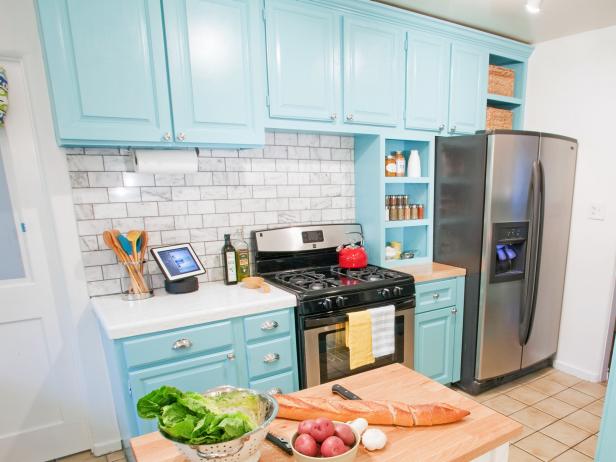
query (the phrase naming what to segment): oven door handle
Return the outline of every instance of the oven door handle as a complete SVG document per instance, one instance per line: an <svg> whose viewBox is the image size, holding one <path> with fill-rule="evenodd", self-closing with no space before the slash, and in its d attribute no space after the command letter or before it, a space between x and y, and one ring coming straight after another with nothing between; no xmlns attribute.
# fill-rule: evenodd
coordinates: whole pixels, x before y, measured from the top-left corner
<svg viewBox="0 0 616 462"><path fill-rule="evenodd" d="M347 321L348 317L346 313L339 314L325 317L313 318L308 318L304 319L304 329L310 329L337 324L343 323ZM401 311L408 310L415 307L415 299L411 299L403 302L397 303L395 308L396 314Z"/></svg>

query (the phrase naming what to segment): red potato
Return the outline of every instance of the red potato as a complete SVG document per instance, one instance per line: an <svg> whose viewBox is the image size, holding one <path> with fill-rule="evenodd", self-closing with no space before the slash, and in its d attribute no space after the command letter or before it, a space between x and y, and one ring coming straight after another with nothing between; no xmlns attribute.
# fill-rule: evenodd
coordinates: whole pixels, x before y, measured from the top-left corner
<svg viewBox="0 0 616 462"><path fill-rule="evenodd" d="M319 453L319 449L317 444L313 437L307 434L300 434L295 440L294 445L295 449L302 454L308 456L312 457L316 457Z"/></svg>
<svg viewBox="0 0 616 462"><path fill-rule="evenodd" d="M324 418L319 418L314 421L314 426L309 434L313 437L316 442L321 443L329 437L333 436L335 432L335 429L332 421L328 419Z"/></svg>
<svg viewBox="0 0 616 462"><path fill-rule="evenodd" d="M335 427L335 436L339 437L343 441L345 445L352 447L355 443L355 436L350 426L346 424L337 423L334 427Z"/></svg>
<svg viewBox="0 0 616 462"><path fill-rule="evenodd" d="M349 450L349 447L344 444L343 440L336 436L331 436L325 439L321 445L321 454L324 458L337 456L343 454Z"/></svg>
<svg viewBox="0 0 616 462"><path fill-rule="evenodd" d="M314 420L310 419L309 420L305 420L303 421L299 424L297 432L300 434L311 434L312 429L314 428L315 422Z"/></svg>

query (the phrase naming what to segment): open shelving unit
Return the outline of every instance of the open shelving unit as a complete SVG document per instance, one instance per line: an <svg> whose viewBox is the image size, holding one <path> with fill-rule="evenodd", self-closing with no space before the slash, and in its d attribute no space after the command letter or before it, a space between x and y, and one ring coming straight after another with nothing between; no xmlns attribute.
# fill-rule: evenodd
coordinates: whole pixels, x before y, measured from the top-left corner
<svg viewBox="0 0 616 462"><path fill-rule="evenodd" d="M495 94L488 94L486 104L488 107L492 107L509 110L513 112L513 129L522 129L523 125L523 116L526 74L526 63L516 59L498 55L489 54L489 64L503 67L511 69L515 72L514 93L513 97Z"/></svg>
<svg viewBox="0 0 616 462"><path fill-rule="evenodd" d="M434 136L415 132L409 135L408 139L391 138L375 135L356 135L355 144L356 219L363 227L366 247L371 263L386 267L395 267L432 261L433 212L434 156ZM385 156L394 151L402 151L407 161L412 149L418 150L421 162L422 176L418 178L400 177L385 177ZM422 204L424 208L424 219L391 221L385 219L385 195L408 195L410 204ZM415 255L413 259L397 260L387 260L385 256L385 247L393 240L401 243L403 251L413 251Z"/></svg>

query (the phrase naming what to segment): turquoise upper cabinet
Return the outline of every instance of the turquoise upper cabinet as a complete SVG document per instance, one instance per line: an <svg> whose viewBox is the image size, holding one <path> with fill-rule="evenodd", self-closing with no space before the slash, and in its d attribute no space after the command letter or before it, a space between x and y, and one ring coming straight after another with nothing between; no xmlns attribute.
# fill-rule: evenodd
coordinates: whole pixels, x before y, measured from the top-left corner
<svg viewBox="0 0 616 462"><path fill-rule="evenodd" d="M258 2L251 0L163 0L169 67L169 73L176 141L192 144L212 144L233 142L239 144L262 144L264 140L262 113L264 98L261 61L262 57Z"/></svg>
<svg viewBox="0 0 616 462"><path fill-rule="evenodd" d="M449 134L471 134L485 127L485 123L487 92L488 60L489 55L487 49L465 44L454 42L451 49L450 101L449 122Z"/></svg>
<svg viewBox="0 0 616 462"><path fill-rule="evenodd" d="M266 31L269 98L269 117L334 122L338 116L340 77L340 16L329 10L310 7L294 1L282 0L268 0L266 4Z"/></svg>
<svg viewBox="0 0 616 462"><path fill-rule="evenodd" d="M450 53L451 41L433 34L410 31L408 35L407 66L406 76L407 80L405 127L411 129L426 130L443 132L448 121Z"/></svg>
<svg viewBox="0 0 616 462"><path fill-rule="evenodd" d="M172 129L168 93L162 18L159 0L109 0L96 2L77 0L38 0L39 16L54 111L57 136L60 144L99 144L100 139L117 145L136 142L161 142Z"/></svg>
<svg viewBox="0 0 616 462"><path fill-rule="evenodd" d="M404 70L404 33L393 25L348 16L344 16L344 122L351 123L390 126L401 126L402 116L404 79L402 78Z"/></svg>
<svg viewBox="0 0 616 462"><path fill-rule="evenodd" d="M415 322L415 349L414 366L416 370L430 378L441 383L451 383L452 379L454 359L454 350L453 346L455 331L455 318L451 308L443 308L433 311L417 314Z"/></svg>

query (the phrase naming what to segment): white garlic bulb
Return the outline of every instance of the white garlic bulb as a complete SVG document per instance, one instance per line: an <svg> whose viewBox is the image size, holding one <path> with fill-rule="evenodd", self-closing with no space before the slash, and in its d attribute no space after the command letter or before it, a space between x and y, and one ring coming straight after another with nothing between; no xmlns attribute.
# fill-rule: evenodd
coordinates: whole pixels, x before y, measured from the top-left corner
<svg viewBox="0 0 616 462"><path fill-rule="evenodd" d="M361 436L367 428L368 427L368 423L366 419L362 418L358 418L354 420L347 423Z"/></svg>
<svg viewBox="0 0 616 462"><path fill-rule="evenodd" d="M363 434L362 439L362 443L368 451L372 451L381 449L385 446L387 441L387 437L384 432L379 429L367 429Z"/></svg>

